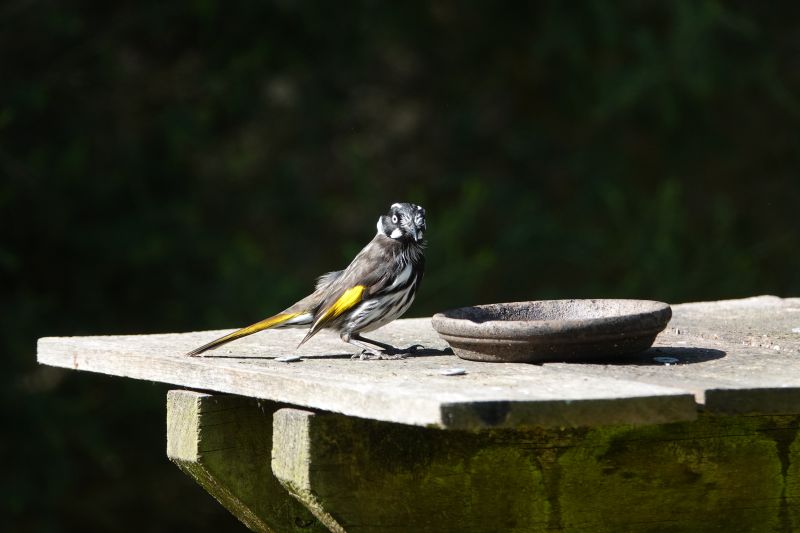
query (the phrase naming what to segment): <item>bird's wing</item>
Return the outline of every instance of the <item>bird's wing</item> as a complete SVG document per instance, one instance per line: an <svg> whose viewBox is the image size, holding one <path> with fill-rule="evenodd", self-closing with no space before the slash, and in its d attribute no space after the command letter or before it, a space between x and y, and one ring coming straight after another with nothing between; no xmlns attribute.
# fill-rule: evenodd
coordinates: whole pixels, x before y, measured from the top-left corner
<svg viewBox="0 0 800 533"><path fill-rule="evenodd" d="M316 291L324 290L326 288L334 282L343 274L344 270L336 271L329 272L320 276L317 280L315 290Z"/></svg>
<svg viewBox="0 0 800 533"><path fill-rule="evenodd" d="M300 344L301 345L332 321L353 308L390 282L392 275L392 262L386 255L386 250L373 241L362 250L345 270L341 271L320 291L321 303L314 316L314 323ZM327 276L320 277L320 282Z"/></svg>

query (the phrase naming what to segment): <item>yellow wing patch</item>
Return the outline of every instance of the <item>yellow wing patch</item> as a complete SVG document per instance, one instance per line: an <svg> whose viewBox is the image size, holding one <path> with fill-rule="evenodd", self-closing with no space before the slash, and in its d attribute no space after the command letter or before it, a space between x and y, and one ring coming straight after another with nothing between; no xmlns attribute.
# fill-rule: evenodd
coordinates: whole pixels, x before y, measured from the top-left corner
<svg viewBox="0 0 800 533"><path fill-rule="evenodd" d="M318 321L328 320L339 316L355 305L361 300L365 287L360 284L345 291L324 314Z"/></svg>
<svg viewBox="0 0 800 533"><path fill-rule="evenodd" d="M355 306L362 300L363 293L366 287L362 285L358 285L346 290L320 317L319 317L301 342L298 347L304 343L316 333L328 321L336 318Z"/></svg>

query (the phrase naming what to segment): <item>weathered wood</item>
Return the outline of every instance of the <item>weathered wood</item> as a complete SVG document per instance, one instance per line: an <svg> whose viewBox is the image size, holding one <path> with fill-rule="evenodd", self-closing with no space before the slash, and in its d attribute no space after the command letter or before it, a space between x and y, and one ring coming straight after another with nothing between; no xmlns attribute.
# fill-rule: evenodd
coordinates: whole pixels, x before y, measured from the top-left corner
<svg viewBox="0 0 800 533"><path fill-rule="evenodd" d="M306 508L288 494L271 472L272 412L279 408L278 404L229 395L212 395L191 391L178 390L167 393L167 456L250 529L259 532L320 532L328 530L310 514Z"/></svg>
<svg viewBox="0 0 800 533"><path fill-rule="evenodd" d="M762 348L780 354L800 354L800 298L781 298L774 296L759 296L745 299L681 304L675 307L677 313L670 325L671 329L679 331L683 336L727 342L728 344Z"/></svg>
<svg viewBox="0 0 800 533"><path fill-rule="evenodd" d="M667 331L660 335L653 349L630 360L628 364L586 365L546 364L546 367L580 375L592 375L662 385L692 392L705 411L722 413L765 414L797 413L800 408L800 358L796 357L800 352L800 298L781 299L771 295L740 300L684 304L673 307L674 317ZM666 365L657 361L659 357L675 358L675 364Z"/></svg>
<svg viewBox="0 0 800 533"><path fill-rule="evenodd" d="M223 332L130 336L57 338L39 339L38 360L45 364L163 382L266 399L372 419L416 425L452 428L520 427L527 425L570 427L626 423L657 423L694 419L698 402L707 412L768 414L795 413L800 402L800 358L790 357L800 350L800 324L800 299L761 298L674 306L674 321L657 340L657 347L643 355L610 364L549 364L541 366L520 364L487 364L460 360L445 350L446 346L432 329L428 319L399 320L378 331L377 337L396 345L423 344L429 349L421 355L398 361L353 361L340 339L323 333L297 351L301 331L269 331L232 343L204 358L185 358L183 353ZM278 356L301 354L303 361L289 364L275 361ZM467 370L466 376L443 376L442 370L456 366ZM678 364L668 366L654 361L657 356L677 358Z"/></svg>
<svg viewBox="0 0 800 533"><path fill-rule="evenodd" d="M460 428L528 425L574 426L617 423L654 423L695 418L696 412L693 397L684 391L632 381L586 376L576 378L571 374L525 364L488 364L461 360L443 350L447 346L431 328L429 319L398 320L383 329L383 339L397 345L423 344L430 350L404 360L376 361L351 360L338 337L320 334L311 347L300 350L304 360L294 363L276 362L273 358L294 353L299 336L297 330L271 331L264 337L225 349L209 357L191 358L182 355L190 348L219 333L71 338L48 338L39 340L39 360L46 364L171 383L185 387L231 393L363 417L415 425ZM457 366L467 370L466 376L443 376L441 370Z"/></svg>
<svg viewBox="0 0 800 533"><path fill-rule="evenodd" d="M315 431L319 424L313 426L310 419L318 415L308 411L286 408L275 412L273 416L274 421L272 467L273 473L287 491L300 502L333 533L344 533L345 529L330 512L337 512L326 507L327 501L322 501L317 497L311 484L316 473L311 471L314 466L310 458L316 446L315 442L319 437Z"/></svg>
<svg viewBox="0 0 800 533"><path fill-rule="evenodd" d="M281 409L274 414L273 471L290 492L312 509L334 531L482 532L487 531L546 532L559 531L611 532L718 531L790 531L800 529L800 416L720 416L703 414L697 421L650 426L613 426L589 429L549 430L544 429L500 430L471 433L411 427L336 415Z"/></svg>
<svg viewBox="0 0 800 533"><path fill-rule="evenodd" d="M181 354L221 332L137 336L40 339L38 356L41 363L239 394L248 398L181 392L170 393L168 455L254 531L291 531L328 528L334 531L686 531L800 531L800 357L800 299L761 298L674 306L674 320L648 353L606 364L491 364L462 361L449 354L426 319L400 320L381 330L382 339L396 345L424 344L429 350L402 361L353 361L337 338L323 335L298 351L294 349L302 332L276 331L254 336L198 360ZM257 398L326 410L320 413L290 409ZM283 364L274 358L299 353L303 361ZM464 368L467 375L442 375L443 369Z"/></svg>

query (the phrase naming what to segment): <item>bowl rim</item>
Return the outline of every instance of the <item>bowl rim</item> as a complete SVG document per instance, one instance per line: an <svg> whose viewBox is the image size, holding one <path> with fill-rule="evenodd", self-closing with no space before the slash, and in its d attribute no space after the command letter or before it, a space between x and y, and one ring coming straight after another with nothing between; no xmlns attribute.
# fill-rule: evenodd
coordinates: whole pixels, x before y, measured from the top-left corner
<svg viewBox="0 0 800 533"><path fill-rule="evenodd" d="M607 336L612 332L624 336L634 333L641 335L661 332L672 317L671 306L667 303L655 300L612 298L592 298L590 299L562 299L503 302L460 307L446 310L435 314L431 319L433 328L441 335L450 337L507 340L530 338L540 339L550 336L561 336L579 333L583 336ZM447 314L466 309L530 304L542 302L552 303L573 302L624 302L642 305L642 309L629 313L623 313L594 318L571 318L531 320L489 320L481 322L447 316Z"/></svg>

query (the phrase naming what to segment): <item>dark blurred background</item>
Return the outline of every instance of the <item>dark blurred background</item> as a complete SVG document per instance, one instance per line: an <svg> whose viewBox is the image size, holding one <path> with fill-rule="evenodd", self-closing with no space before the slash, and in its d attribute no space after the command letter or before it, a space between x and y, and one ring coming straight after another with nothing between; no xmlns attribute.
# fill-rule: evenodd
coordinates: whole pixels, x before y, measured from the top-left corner
<svg viewBox="0 0 800 533"><path fill-rule="evenodd" d="M655 2L266 2L115 2L12 0L0 3L0 335L3 356L0 514L13 531L240 531L242 526L165 459L165 386L36 367L35 342L40 336L162 332L236 327L261 319L307 293L319 273L343 267L373 235L376 218L395 200L424 204L429 215L429 271L411 315L421 316L462 304L560 297L639 297L673 302L741 297L759 294L800 295L800 179L800 3L693 1Z"/></svg>

